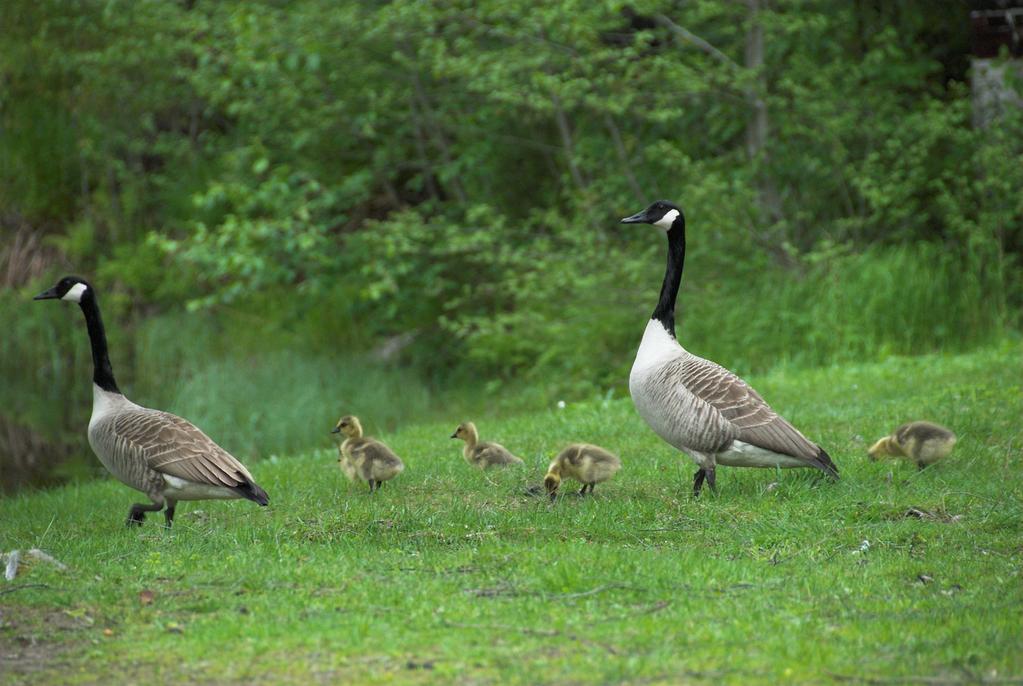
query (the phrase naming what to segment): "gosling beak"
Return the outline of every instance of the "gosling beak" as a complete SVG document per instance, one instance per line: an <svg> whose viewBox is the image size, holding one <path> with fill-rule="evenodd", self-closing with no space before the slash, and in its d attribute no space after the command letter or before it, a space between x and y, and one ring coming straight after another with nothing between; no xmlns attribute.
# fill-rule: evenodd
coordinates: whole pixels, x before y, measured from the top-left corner
<svg viewBox="0 0 1023 686"><path fill-rule="evenodd" d="M331 431L332 434L335 434L340 433L340 427L335 426Z"/></svg>
<svg viewBox="0 0 1023 686"><path fill-rule="evenodd" d="M458 438L457 437L457 433L453 433L450 437L452 439Z"/></svg>
<svg viewBox="0 0 1023 686"><path fill-rule="evenodd" d="M60 297L57 292L56 286L53 287L34 296L33 300L59 299Z"/></svg>
<svg viewBox="0 0 1023 686"><path fill-rule="evenodd" d="M556 502L557 495L557 491L553 491L551 492L550 493L550 500L552 503Z"/></svg>
<svg viewBox="0 0 1023 686"><path fill-rule="evenodd" d="M644 223L649 223L646 214L645 210L628 217L622 218L619 222L625 224Z"/></svg>

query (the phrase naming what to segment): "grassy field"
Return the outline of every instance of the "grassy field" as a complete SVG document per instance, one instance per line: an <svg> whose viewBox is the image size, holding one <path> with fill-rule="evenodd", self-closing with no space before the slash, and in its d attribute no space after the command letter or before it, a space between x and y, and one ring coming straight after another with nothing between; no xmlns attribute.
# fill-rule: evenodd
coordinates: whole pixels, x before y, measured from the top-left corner
<svg viewBox="0 0 1023 686"><path fill-rule="evenodd" d="M695 500L689 495L693 466L649 432L626 398L576 404L503 419L476 418L484 437L501 441L527 459L527 470L483 475L467 467L449 435L459 420L410 428L385 437L407 462L406 472L374 496L340 476L326 427L320 452L255 463L253 472L272 497L269 509L246 502L182 504L172 532L152 515L140 531L121 526L134 494L111 479L0 500L0 549L40 547L68 565L65 573L37 563L0 588L0 670L4 683L607 683L752 682L1001 683L1023 679L1023 507L1021 354L1015 344L961 356L894 358L884 363L807 371L781 370L751 380L772 405L827 448L843 472L841 483L829 483L809 471L718 470L719 494ZM591 498L564 497L556 504L526 494L558 446L572 440L594 441L620 453L626 466ZM948 424L961 436L952 458L920 473L909 463L869 463L865 448L901 421L921 417Z"/></svg>

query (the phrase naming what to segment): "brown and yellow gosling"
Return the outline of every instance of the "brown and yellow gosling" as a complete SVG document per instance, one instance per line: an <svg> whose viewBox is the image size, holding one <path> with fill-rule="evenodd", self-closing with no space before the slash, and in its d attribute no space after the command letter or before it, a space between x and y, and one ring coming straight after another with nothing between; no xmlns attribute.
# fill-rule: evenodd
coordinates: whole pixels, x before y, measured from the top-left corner
<svg viewBox="0 0 1023 686"><path fill-rule="evenodd" d="M458 438L464 440L463 456L467 463L484 470L493 467L518 466L524 464L523 460L513 454L502 445L495 442L480 442L477 427L471 422L462 422L451 436L452 440Z"/></svg>
<svg viewBox="0 0 1023 686"><path fill-rule="evenodd" d="M402 461L387 445L373 438L363 436L363 430L358 417L347 415L340 418L331 433L342 433L346 438L339 446L339 464L344 474L351 480L360 479L368 483L371 493L379 489L383 482L392 479L403 471L404 465Z"/></svg>
<svg viewBox="0 0 1023 686"><path fill-rule="evenodd" d="M571 444L562 450L551 462L543 484L552 501L556 498L559 487L563 478L570 478L583 484L578 495L592 494L595 484L609 480L623 465L617 456L602 448L591 444Z"/></svg>
<svg viewBox="0 0 1023 686"><path fill-rule="evenodd" d="M887 457L908 459L914 461L920 469L941 460L949 455L957 440L956 435L949 429L927 421L916 421L901 425L892 434L877 441L868 451L871 461Z"/></svg>

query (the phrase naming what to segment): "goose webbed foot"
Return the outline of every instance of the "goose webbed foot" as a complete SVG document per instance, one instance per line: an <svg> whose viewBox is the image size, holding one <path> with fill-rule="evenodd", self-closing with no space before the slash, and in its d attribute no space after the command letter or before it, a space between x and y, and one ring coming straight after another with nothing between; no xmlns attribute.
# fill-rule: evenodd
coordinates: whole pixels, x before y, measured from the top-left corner
<svg viewBox="0 0 1023 686"><path fill-rule="evenodd" d="M126 522L126 526L141 526L145 518L145 513L158 511L163 508L163 502L156 502L149 504L143 504L137 503L132 505Z"/></svg>
<svg viewBox="0 0 1023 686"><path fill-rule="evenodd" d="M126 526L130 527L133 526L142 526L145 518L145 513L137 509L137 506L133 506L126 521Z"/></svg>

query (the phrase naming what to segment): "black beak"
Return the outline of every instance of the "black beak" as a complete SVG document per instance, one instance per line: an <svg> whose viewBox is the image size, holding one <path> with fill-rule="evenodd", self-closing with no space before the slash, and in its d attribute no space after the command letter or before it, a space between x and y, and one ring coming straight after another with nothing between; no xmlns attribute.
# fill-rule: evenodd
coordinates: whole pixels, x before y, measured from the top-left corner
<svg viewBox="0 0 1023 686"><path fill-rule="evenodd" d="M55 286L34 296L33 300L59 299L60 296L57 291L57 287Z"/></svg>
<svg viewBox="0 0 1023 686"><path fill-rule="evenodd" d="M626 224L643 223L649 223L645 210L631 216L621 219L620 223Z"/></svg>
<svg viewBox="0 0 1023 686"><path fill-rule="evenodd" d="M331 431L332 434L335 434L340 433L340 427L334 427Z"/></svg>
<svg viewBox="0 0 1023 686"><path fill-rule="evenodd" d="M450 437L452 439L458 438L457 437L457 433L453 433Z"/></svg>

